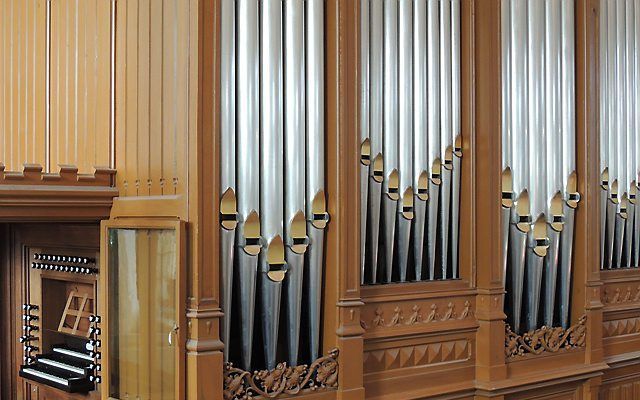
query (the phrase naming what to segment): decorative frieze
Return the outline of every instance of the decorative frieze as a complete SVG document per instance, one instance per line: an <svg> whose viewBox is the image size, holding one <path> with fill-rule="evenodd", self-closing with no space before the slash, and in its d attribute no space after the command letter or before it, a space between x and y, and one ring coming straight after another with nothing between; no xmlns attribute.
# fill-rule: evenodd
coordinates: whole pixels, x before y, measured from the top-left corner
<svg viewBox="0 0 640 400"><path fill-rule="evenodd" d="M416 302L412 303L408 302L397 304L382 304L377 306L368 318L361 321L361 325L365 330L370 331L378 329L382 329L413 326L423 324L434 324L472 319L474 316L473 305L470 300L458 301L460 302L450 301L445 303L429 302Z"/></svg>
<svg viewBox="0 0 640 400"><path fill-rule="evenodd" d="M225 363L224 380L224 400L233 400L238 399L249 400L256 397L269 398L276 398L282 395L295 395L307 390L313 391L324 389L336 388L338 384L338 372L339 366L338 359L339 351L335 349L329 352L327 356L318 359L310 365L301 365L293 367L283 363L278 364L275 369L250 372L234 367L232 363Z"/></svg>
<svg viewBox="0 0 640 400"><path fill-rule="evenodd" d="M539 355L545 353L555 353L561 351L585 346L586 336L586 316L583 315L576 324L566 329L559 327L544 327L519 335L512 331L511 327L507 323L505 338L505 355L507 359L513 359L529 355Z"/></svg>
<svg viewBox="0 0 640 400"><path fill-rule="evenodd" d="M614 320L607 321L603 322L603 338L609 338L627 335L638 334L640 333L640 317L633 317L631 318L626 318Z"/></svg>

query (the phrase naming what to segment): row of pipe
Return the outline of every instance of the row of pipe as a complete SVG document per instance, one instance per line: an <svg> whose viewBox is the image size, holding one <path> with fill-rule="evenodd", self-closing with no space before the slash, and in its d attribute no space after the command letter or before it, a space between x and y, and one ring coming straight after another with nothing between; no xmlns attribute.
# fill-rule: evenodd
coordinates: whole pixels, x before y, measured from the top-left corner
<svg viewBox="0 0 640 400"><path fill-rule="evenodd" d="M361 284L412 280L455 279L459 277L458 252L461 157L460 20L460 0L360 0L361 8L361 178Z"/></svg>
<svg viewBox="0 0 640 400"><path fill-rule="evenodd" d="M600 220L601 228L601 269L638 267L640 260L640 207L636 206L640 168L640 116L638 109L640 94L638 45L640 44L640 0L601 0L599 17L600 135L600 160L601 182L600 198L601 210Z"/></svg>
<svg viewBox="0 0 640 400"><path fill-rule="evenodd" d="M569 317L573 242L574 238L574 214L579 201L575 168L575 21L574 0L501 0L502 70L502 182L503 282L507 289L507 312L511 326L517 332L534 330L542 325L569 327Z"/></svg>
<svg viewBox="0 0 640 400"><path fill-rule="evenodd" d="M290 366L301 361L301 342L307 346L308 362L317 359L320 351L321 296L324 264L324 230L328 221L324 188L324 0L221 0L221 115L220 173L222 193L220 206L222 306L224 313L221 335L225 346L225 360L231 361L230 349L237 345L241 365L246 371L258 367L275 368L283 353ZM254 345L254 321L259 324L264 363L258 364ZM285 303L283 325L286 335L280 335L281 303ZM233 321L239 319L238 334L232 334Z"/></svg>

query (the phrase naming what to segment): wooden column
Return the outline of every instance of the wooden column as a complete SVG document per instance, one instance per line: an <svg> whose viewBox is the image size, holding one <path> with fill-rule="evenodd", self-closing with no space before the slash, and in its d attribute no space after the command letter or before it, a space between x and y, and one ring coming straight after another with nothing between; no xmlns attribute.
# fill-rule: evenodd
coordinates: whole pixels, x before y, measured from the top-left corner
<svg viewBox="0 0 640 400"><path fill-rule="evenodd" d="M359 74L359 1L349 0L330 0L325 3L326 45L326 138L328 208L332 219L327 229L327 251L324 311L324 351L337 347L340 351L340 359L338 399L364 399L363 378L363 330L360 323L360 308L362 304L360 292L359 247L360 226L359 207L359 137Z"/></svg>
<svg viewBox="0 0 640 400"><path fill-rule="evenodd" d="M501 209L501 47L501 29L500 0L473 0L475 15L475 55L474 59L475 73L475 133L471 136L474 158L474 171L475 183L473 196L476 208L475 234L478 296L477 301L477 318L479 325L476 350L477 354L476 379L481 386L486 386L489 382L506 378L504 348L505 328L503 306L504 288L502 287Z"/></svg>
<svg viewBox="0 0 640 400"><path fill-rule="evenodd" d="M222 314L220 307L219 272L219 231L218 227L219 203L219 175L217 171L219 163L219 147L220 135L218 113L212 111L219 109L219 62L220 0L191 0L183 6L190 7L190 60L193 70L189 77L190 96L189 101L189 146L188 151L189 173L188 236L190 240L187 314L189 327L187 346L187 400L222 399L223 379L223 345L220 339L219 330Z"/></svg>

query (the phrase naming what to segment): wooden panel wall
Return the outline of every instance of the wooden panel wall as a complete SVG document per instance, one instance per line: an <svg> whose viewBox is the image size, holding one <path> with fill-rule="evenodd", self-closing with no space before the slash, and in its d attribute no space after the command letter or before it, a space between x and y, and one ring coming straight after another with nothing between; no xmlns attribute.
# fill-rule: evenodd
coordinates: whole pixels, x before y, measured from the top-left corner
<svg viewBox="0 0 640 400"><path fill-rule="evenodd" d="M0 0L0 161L10 170L21 170L24 163L35 163L43 165L46 171L57 171L59 164L76 164L82 172L91 172L94 166L111 166L111 137L110 130L111 100L111 38L112 12L110 0Z"/></svg>
<svg viewBox="0 0 640 400"><path fill-rule="evenodd" d="M10 169L18 169L25 162L45 164L45 115L46 99L45 94L46 65L45 61L47 44L46 21L46 0L0 0L0 160Z"/></svg>
<svg viewBox="0 0 640 400"><path fill-rule="evenodd" d="M116 67L116 167L118 171L118 185L123 196L167 195L182 194L186 185L186 165L189 104L189 15L198 10L190 10L189 3L182 0L131 0L117 2Z"/></svg>

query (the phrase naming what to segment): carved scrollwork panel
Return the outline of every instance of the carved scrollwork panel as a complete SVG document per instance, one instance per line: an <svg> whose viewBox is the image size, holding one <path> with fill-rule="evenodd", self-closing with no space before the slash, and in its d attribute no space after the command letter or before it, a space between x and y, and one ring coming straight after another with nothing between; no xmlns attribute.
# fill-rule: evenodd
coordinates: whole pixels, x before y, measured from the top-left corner
<svg viewBox="0 0 640 400"><path fill-rule="evenodd" d="M542 328L519 335L512 331L510 326L506 324L505 345L505 355L507 359L513 359L530 355L539 355L545 353L555 353L561 351L585 346L586 338L586 316L582 316L576 324L566 329L559 327L549 327L543 326Z"/></svg>
<svg viewBox="0 0 640 400"><path fill-rule="evenodd" d="M289 366L285 363L278 364L275 369L250 372L234 367L232 363L226 363L224 373L224 400L233 400L237 399L248 400L258 397L274 399L282 395L295 395L305 391L325 390L338 387L338 372L339 366L338 359L339 351L335 349L329 352L327 356L318 359L310 365Z"/></svg>

